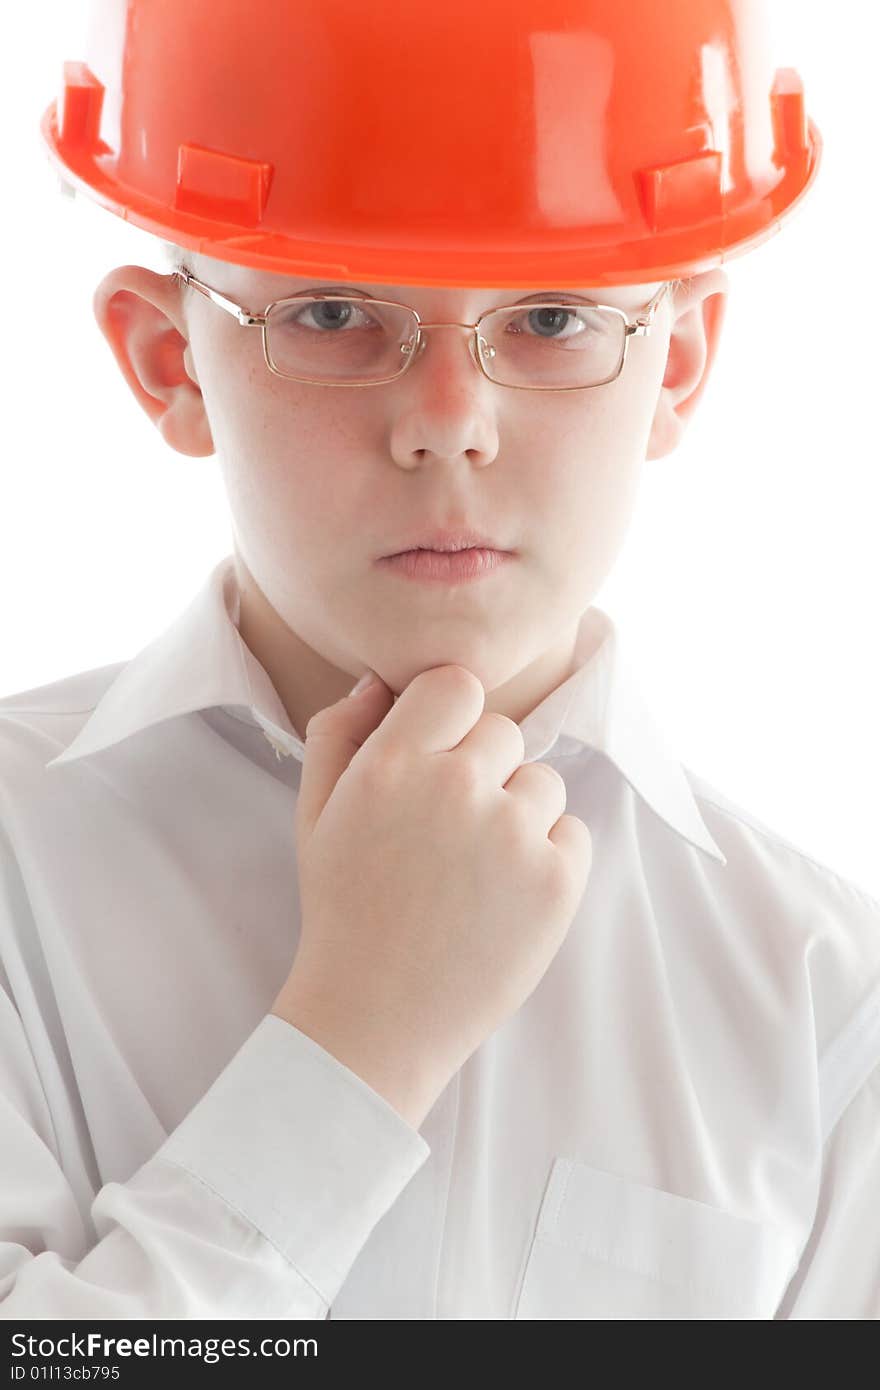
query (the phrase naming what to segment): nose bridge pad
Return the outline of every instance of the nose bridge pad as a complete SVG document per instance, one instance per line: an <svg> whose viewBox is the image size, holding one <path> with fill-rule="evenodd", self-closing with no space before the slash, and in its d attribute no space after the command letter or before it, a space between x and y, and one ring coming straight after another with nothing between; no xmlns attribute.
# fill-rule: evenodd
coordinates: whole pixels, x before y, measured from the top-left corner
<svg viewBox="0 0 880 1390"><path fill-rule="evenodd" d="M480 364L478 359L476 343L476 334L473 329L470 329L468 335L468 348L473 361L478 370L480 369ZM417 352L418 357L424 352L428 340L427 335L423 333L421 339Z"/></svg>

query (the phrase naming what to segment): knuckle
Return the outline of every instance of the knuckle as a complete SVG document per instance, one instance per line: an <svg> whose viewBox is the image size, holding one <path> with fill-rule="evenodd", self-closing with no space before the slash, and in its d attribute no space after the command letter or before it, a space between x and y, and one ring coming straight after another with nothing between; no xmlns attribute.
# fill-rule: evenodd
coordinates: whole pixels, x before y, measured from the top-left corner
<svg viewBox="0 0 880 1390"><path fill-rule="evenodd" d="M560 869L564 874L570 889L579 885L582 889L584 880L590 874L592 867L592 839L589 829L581 819L572 815L563 815L557 824L565 823L565 827L571 838L562 845L557 846L556 858Z"/></svg>
<svg viewBox="0 0 880 1390"><path fill-rule="evenodd" d="M540 769L542 774L548 774L554 779L561 790L564 797L567 797L567 786L564 779L557 769L556 769L546 762L536 761L530 765L536 769Z"/></svg>
<svg viewBox="0 0 880 1390"><path fill-rule="evenodd" d="M332 707L327 706L314 713L307 722L305 730L305 740L316 734L327 733L332 729Z"/></svg>
<svg viewBox="0 0 880 1390"><path fill-rule="evenodd" d="M549 905L560 910L569 900L572 889L572 868L566 855L558 850L550 854L545 861L545 875L543 892Z"/></svg>
<svg viewBox="0 0 880 1390"><path fill-rule="evenodd" d="M483 712L479 722L485 722L492 721L505 728L509 727L515 729L521 733L519 726L510 718L499 711L488 710Z"/></svg>
<svg viewBox="0 0 880 1390"><path fill-rule="evenodd" d="M469 669L460 664L452 663L446 668L455 673L455 679L471 686L481 694L484 694L484 687L476 675Z"/></svg>
<svg viewBox="0 0 880 1390"><path fill-rule="evenodd" d="M477 728L481 725L493 724L501 730L509 739L517 744L520 751L520 762L525 752L524 740L520 726L513 720L499 711L484 711L480 717Z"/></svg>
<svg viewBox="0 0 880 1390"><path fill-rule="evenodd" d="M454 663L449 663L438 667L433 667L421 672L415 677L413 681L427 680L435 682L439 680L449 683L453 683L455 687L464 690L469 690L483 698L485 693L482 684L474 673L464 666Z"/></svg>
<svg viewBox="0 0 880 1390"><path fill-rule="evenodd" d="M589 827L579 816L569 814L562 818L571 826L576 828L575 834L580 837L580 842L581 852L586 854L591 857L592 853L592 836Z"/></svg>

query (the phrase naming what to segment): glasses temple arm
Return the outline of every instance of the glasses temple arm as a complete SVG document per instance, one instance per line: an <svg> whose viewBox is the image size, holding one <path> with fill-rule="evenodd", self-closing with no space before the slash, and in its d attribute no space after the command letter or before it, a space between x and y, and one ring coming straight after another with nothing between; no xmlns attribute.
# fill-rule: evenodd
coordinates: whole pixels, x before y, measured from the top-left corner
<svg viewBox="0 0 880 1390"><path fill-rule="evenodd" d="M179 265L173 272L182 283L197 290L214 303L236 317L243 326L264 326L267 317L263 314L253 314L237 303L196 279L185 266Z"/></svg>

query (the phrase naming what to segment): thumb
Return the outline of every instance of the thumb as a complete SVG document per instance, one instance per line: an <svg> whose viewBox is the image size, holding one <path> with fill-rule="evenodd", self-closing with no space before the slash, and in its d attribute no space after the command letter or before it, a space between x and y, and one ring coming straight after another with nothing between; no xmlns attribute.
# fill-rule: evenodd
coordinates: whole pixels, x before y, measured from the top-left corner
<svg viewBox="0 0 880 1390"><path fill-rule="evenodd" d="M358 692L352 692L335 703L320 710L309 720L306 730L304 758L296 806L296 833L310 835L336 784L356 753L392 707L395 698L389 688L376 673L368 669L369 683Z"/></svg>

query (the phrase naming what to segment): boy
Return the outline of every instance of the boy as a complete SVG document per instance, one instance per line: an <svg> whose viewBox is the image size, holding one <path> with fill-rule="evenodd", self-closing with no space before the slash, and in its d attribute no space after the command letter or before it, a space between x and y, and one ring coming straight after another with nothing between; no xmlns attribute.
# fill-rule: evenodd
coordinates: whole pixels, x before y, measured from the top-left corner
<svg viewBox="0 0 880 1390"><path fill-rule="evenodd" d="M751 4L685 6L671 35L653 6L558 5L449 6L439 33L418 8L358 24L358 7L181 5L171 19L129 0L130 45L108 2L92 66L68 65L64 100L43 131L68 177L168 240L174 275L121 266L97 287L95 314L135 399L178 453L219 456L236 542L177 621L132 659L0 701L2 1192L0 1304L4 1317L499 1319L878 1317L875 1193L880 1164L880 905L759 823L677 762L647 712L610 617L591 602L621 547L642 463L676 447L714 363L728 282L719 261L765 235L813 180L819 149L794 73L766 71ZM349 701L354 677L379 677Z"/></svg>

